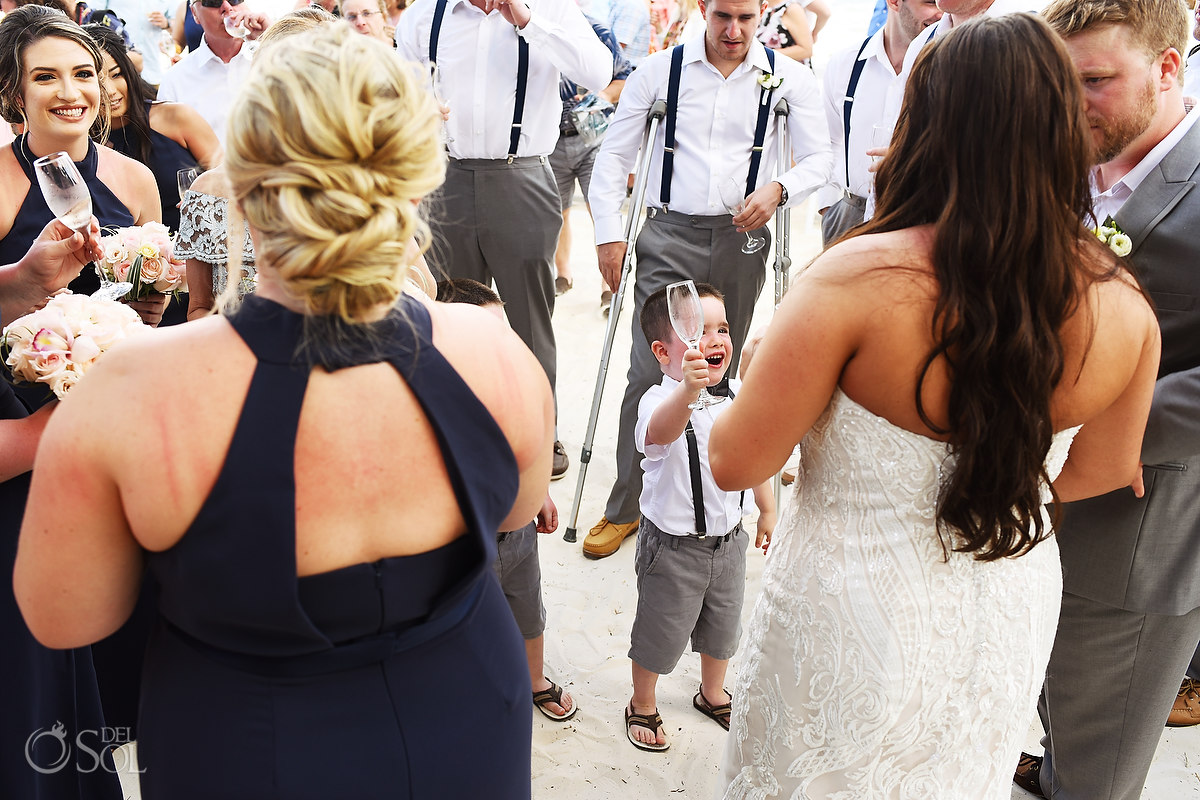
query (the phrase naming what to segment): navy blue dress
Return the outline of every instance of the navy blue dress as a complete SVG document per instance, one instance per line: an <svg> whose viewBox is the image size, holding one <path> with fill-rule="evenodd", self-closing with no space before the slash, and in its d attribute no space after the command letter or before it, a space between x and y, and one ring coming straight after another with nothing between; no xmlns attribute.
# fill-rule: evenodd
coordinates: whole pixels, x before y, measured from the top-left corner
<svg viewBox="0 0 1200 800"><path fill-rule="evenodd" d="M11 264L23 257L47 223L56 217L47 206L33 168L35 157L30 154L25 144L26 136L22 135L13 142L12 149L31 185L7 235L0 242L0 264ZM97 176L98 152L96 143L89 141L87 155L76 165L91 193L93 212L101 227L123 227L136 224L132 213ZM91 294L99 288L100 282L94 270L85 268L68 287L77 294Z"/></svg>
<svg viewBox="0 0 1200 800"><path fill-rule="evenodd" d="M0 483L0 560L4 589L0 596L0 734L0 797L27 800L119 800L122 792L110 758L98 763L94 757L76 746L79 739L92 751L100 751L105 725L90 648L51 650L40 645L28 630L16 604L11 583L19 533L29 486L30 472ZM28 414L8 383L0 379L0 419L21 419ZM61 736L55 736L56 723L62 726Z"/></svg>
<svg viewBox="0 0 1200 800"><path fill-rule="evenodd" d="M222 471L188 531L174 547L146 558L161 586L160 619L147 654L142 689L139 754L145 800L189 798L530 798L531 698L523 643L492 569L496 530L515 498L519 479L512 451L492 417L432 343L428 311L405 297L398 312L366 329L335 325L345 333L338 348L326 347L329 322L304 318L266 299L249 294L230 323L259 359ZM435 432L468 532L444 547L412 556L387 558L298 579L296 566L294 452L301 407L312 364L334 369L387 360L407 381Z"/></svg>
<svg viewBox="0 0 1200 800"><path fill-rule="evenodd" d="M179 199L177 172L182 169L198 167L198 162L190 151L172 139L156 131L150 130L150 160L146 164L154 175L158 188L162 210L162 222L173 233L179 230L180 212L177 204ZM134 128L128 124L110 131L109 140L114 149L132 159L142 161L140 151L137 145L137 134ZM153 103L148 100L145 104L148 114Z"/></svg>
<svg viewBox="0 0 1200 800"><path fill-rule="evenodd" d="M180 211L177 205L179 198L177 174L180 169L198 167L198 162L190 151L172 139L156 131L150 130L150 159L146 163L154 175L158 188L162 212L162 221L173 234L178 231L180 223ZM132 125L127 124L110 132L109 140L115 150L135 160L142 161L137 141L137 134ZM185 322L188 304L187 293L180 293L171 299L160 327ZM148 114L152 103L148 100L145 104Z"/></svg>

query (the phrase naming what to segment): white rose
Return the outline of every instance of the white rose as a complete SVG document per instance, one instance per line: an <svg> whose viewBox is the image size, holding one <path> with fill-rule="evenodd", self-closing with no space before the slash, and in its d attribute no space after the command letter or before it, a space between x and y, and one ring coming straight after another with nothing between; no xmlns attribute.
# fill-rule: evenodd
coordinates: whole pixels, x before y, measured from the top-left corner
<svg viewBox="0 0 1200 800"><path fill-rule="evenodd" d="M1120 232L1114 232L1107 242L1112 251L1119 257L1126 257L1131 253L1132 247L1132 242L1129 236Z"/></svg>

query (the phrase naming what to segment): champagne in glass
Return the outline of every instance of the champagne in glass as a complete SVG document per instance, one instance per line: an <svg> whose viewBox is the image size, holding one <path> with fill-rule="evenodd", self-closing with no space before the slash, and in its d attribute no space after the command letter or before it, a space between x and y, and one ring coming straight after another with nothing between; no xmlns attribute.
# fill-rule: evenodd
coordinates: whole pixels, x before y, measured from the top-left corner
<svg viewBox="0 0 1200 800"><path fill-rule="evenodd" d="M77 168L67 153L61 151L37 159L34 163L35 173L47 206L60 222L87 237L89 223L92 216L92 205L90 193ZM116 283L108 281L99 265L92 264L100 278L101 287L94 296L114 300L124 296L132 289L132 284L126 282Z"/></svg>
<svg viewBox="0 0 1200 800"><path fill-rule="evenodd" d="M444 89L439 67L435 61L431 65L431 86L433 95L443 116L442 137L443 144L447 144L455 141L448 131L445 124L446 123L445 116L449 114L450 108Z"/></svg>
<svg viewBox="0 0 1200 800"><path fill-rule="evenodd" d="M691 349L698 349L704 330L704 318L703 309L694 282L690 280L670 284L667 288L667 300L668 312L672 327L681 340ZM688 406L694 410L708 406L706 395L703 390L696 401Z"/></svg>
<svg viewBox="0 0 1200 800"><path fill-rule="evenodd" d="M177 185L181 203L185 194L197 178L201 171L196 167L190 167L177 170Z"/></svg>
<svg viewBox="0 0 1200 800"><path fill-rule="evenodd" d="M719 186L720 198L727 211L731 214L736 216L743 209L745 200L744 185L734 177L728 177ZM747 239L740 251L745 254L752 254L763 248L766 244L765 237L753 235L750 231L745 231Z"/></svg>

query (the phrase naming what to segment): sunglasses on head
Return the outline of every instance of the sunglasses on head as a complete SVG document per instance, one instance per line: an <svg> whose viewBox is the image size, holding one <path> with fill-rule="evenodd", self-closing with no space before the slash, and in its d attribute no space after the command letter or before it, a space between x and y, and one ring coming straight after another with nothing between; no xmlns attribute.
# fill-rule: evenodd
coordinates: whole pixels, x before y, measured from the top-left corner
<svg viewBox="0 0 1200 800"><path fill-rule="evenodd" d="M240 5L245 0L197 0L198 4L205 8L218 9L227 2L232 6Z"/></svg>

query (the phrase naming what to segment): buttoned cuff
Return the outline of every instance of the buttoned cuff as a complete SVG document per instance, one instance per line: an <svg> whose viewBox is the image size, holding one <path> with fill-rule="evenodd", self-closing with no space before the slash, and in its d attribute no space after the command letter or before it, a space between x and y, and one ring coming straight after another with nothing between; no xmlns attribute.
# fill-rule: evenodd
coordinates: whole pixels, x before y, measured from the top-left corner
<svg viewBox="0 0 1200 800"><path fill-rule="evenodd" d="M516 29L517 34L531 44L537 44L545 40L549 33L541 24L538 14L530 7L530 18L525 27Z"/></svg>
<svg viewBox="0 0 1200 800"><path fill-rule="evenodd" d="M620 242L625 240L624 232L621 218L618 214L616 217L597 218L594 223L595 233L595 241L597 245L614 242Z"/></svg>
<svg viewBox="0 0 1200 800"><path fill-rule="evenodd" d="M780 207L787 208L795 208L811 191L805 192L803 187L800 182L793 176L787 174L774 177L770 180L780 183L787 191L788 195L788 202Z"/></svg>
<svg viewBox="0 0 1200 800"><path fill-rule="evenodd" d="M835 184L826 184L816 191L816 207L818 210L829 207L838 201L843 197L843 188Z"/></svg>

